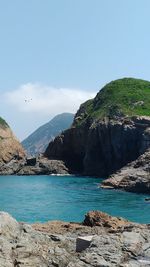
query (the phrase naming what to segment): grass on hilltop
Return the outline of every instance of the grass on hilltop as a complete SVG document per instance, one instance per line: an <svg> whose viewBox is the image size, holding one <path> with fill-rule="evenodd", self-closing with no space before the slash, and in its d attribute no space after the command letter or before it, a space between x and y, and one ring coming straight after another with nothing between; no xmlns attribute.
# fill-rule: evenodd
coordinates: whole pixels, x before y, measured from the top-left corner
<svg viewBox="0 0 150 267"><path fill-rule="evenodd" d="M0 126L7 127L8 127L8 125L5 120L0 117Z"/></svg>
<svg viewBox="0 0 150 267"><path fill-rule="evenodd" d="M125 78L113 81L108 84L101 89L94 99L88 101L81 105L83 112L80 119L77 124L81 124L88 116L94 119L108 117L112 118L118 116L137 116L135 115L144 116L150 116L150 82L138 79L130 78Z"/></svg>

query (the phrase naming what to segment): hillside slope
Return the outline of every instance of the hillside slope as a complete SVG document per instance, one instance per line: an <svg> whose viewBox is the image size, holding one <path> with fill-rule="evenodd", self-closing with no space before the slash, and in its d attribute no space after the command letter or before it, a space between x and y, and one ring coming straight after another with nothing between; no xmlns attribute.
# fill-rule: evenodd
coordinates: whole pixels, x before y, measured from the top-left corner
<svg viewBox="0 0 150 267"><path fill-rule="evenodd" d="M70 113L63 113L54 117L52 120L45 124L40 127L22 142L22 144L25 149L29 155L35 155L44 152L50 141L64 130L70 127L73 121L73 119L74 115Z"/></svg>
<svg viewBox="0 0 150 267"><path fill-rule="evenodd" d="M80 173L88 175L94 175L102 177L106 177L135 159L147 149L150 145L150 134L149 130L150 124L150 82L142 80L130 78L119 79L108 84L103 88L99 92L94 99L88 101L82 104L75 117L72 127L64 132L48 145L44 155L50 159L56 159L63 160L67 165L71 172L76 173Z"/></svg>
<svg viewBox="0 0 150 267"><path fill-rule="evenodd" d="M11 161L13 159L19 159L24 158L25 154L25 153L21 145L12 132L10 128L6 122L1 118L0 119L0 163L7 163Z"/></svg>

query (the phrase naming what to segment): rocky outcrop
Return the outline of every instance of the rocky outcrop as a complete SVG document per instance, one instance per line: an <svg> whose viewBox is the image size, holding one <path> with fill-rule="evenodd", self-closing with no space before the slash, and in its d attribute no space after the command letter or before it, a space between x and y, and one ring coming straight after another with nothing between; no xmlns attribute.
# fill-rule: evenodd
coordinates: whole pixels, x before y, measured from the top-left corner
<svg viewBox="0 0 150 267"><path fill-rule="evenodd" d="M141 193L146 193L150 194L150 149L147 151L136 160L126 166L113 175L108 179L104 180L101 186L102 188L111 189L120 189L132 192Z"/></svg>
<svg viewBox="0 0 150 267"><path fill-rule="evenodd" d="M149 225L141 225L132 223L125 221L123 225L123 219L119 219L122 221L122 226L115 224L115 228L111 226L111 219L114 223L115 218L110 216L109 217L109 225L107 225L107 215L102 213L99 214L99 220L106 221L106 225L101 223L97 226L90 227L82 224L59 222L50 222L43 224L28 225L23 223L19 223L8 214L0 211L0 267L23 267L27 266L38 267L40 266L45 267L95 267L103 266L112 267L126 267L128 266L145 267L150 265L150 229ZM84 238L90 236L91 240L88 247L80 252L76 252L76 243L79 236ZM96 217L98 216L98 212L96 212ZM94 212L89 217L93 216Z"/></svg>
<svg viewBox="0 0 150 267"><path fill-rule="evenodd" d="M7 163L11 161L13 159L19 160L25 157L25 153L21 145L12 132L8 125L4 125L0 124L0 163Z"/></svg>
<svg viewBox="0 0 150 267"><path fill-rule="evenodd" d="M142 154L150 147L150 91L147 89L150 88L150 82L131 78L126 78L114 81L113 81L102 88L96 96L95 98L88 101L81 105L80 109L77 112L72 127L65 131L51 142L46 150L44 155L50 159L64 160L70 172L75 173L79 173L91 176L107 177L115 172L130 162L137 159Z"/></svg>
<svg viewBox="0 0 150 267"><path fill-rule="evenodd" d="M13 174L17 172L21 167L23 164L25 157L25 152L23 148L19 142L14 135L7 123L1 119L0 122L0 174Z"/></svg>
<svg viewBox="0 0 150 267"><path fill-rule="evenodd" d="M81 105L75 116L73 124L71 128L65 131L51 142L46 150L44 155L50 159L63 160L67 166L70 172L83 174L93 176L107 177L138 157L150 146L150 101L150 92L146 89L150 87L150 82L131 78L125 78L111 82L102 88L96 96L95 98L88 101Z"/></svg>
<svg viewBox="0 0 150 267"><path fill-rule="evenodd" d="M118 217L113 217L103 212L97 211L89 211L85 216L85 218L83 222L83 225L90 226L92 227L97 226L109 228L115 230L119 229L119 228L127 226L129 223L130 222L122 218Z"/></svg>
<svg viewBox="0 0 150 267"><path fill-rule="evenodd" d="M77 113L74 123L71 129L67 130L50 143L45 153L45 156L51 159L58 159L64 160L71 172L80 173L87 175L106 177L115 172L128 163L134 160L146 150L150 145L150 117L122 117L112 118L114 119L106 118L94 121L87 120L78 127L76 125L79 114Z"/></svg>
<svg viewBox="0 0 150 267"><path fill-rule="evenodd" d="M64 175L68 175L69 173L69 171L64 162L59 160L48 160L47 158L41 157L39 158L33 158L35 159L34 164L30 164L28 158L25 158L21 160L14 160L14 159L9 162L5 164L0 164L0 174L3 175L46 175L55 174Z"/></svg>
<svg viewBox="0 0 150 267"><path fill-rule="evenodd" d="M69 171L64 162L60 160L48 160L47 158L41 157L43 158L37 158L35 165L30 165L25 162L25 164L18 170L17 175L48 175L52 174L67 175Z"/></svg>

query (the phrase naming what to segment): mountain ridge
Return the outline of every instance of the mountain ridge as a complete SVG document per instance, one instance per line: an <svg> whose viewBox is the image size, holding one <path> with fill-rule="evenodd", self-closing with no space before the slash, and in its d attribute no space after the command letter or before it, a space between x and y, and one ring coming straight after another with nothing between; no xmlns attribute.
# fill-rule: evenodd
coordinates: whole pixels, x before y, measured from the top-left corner
<svg viewBox="0 0 150 267"><path fill-rule="evenodd" d="M47 123L44 124L38 128L31 134L25 139L22 142L22 144L25 149L29 155L34 155L38 154L43 153L46 148L51 140L53 139L64 130L70 127L72 123L74 115L71 113L62 113L57 115L53 118Z"/></svg>

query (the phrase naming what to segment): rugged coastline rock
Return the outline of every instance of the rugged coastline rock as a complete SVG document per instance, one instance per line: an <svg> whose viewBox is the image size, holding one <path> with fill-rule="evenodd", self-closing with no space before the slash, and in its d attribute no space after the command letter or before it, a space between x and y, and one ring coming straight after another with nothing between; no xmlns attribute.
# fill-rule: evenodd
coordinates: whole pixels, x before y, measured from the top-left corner
<svg viewBox="0 0 150 267"><path fill-rule="evenodd" d="M4 120L0 118L0 174L13 174L17 172L23 165L23 164L25 157L25 152L23 148L19 142L16 138L8 125Z"/></svg>
<svg viewBox="0 0 150 267"><path fill-rule="evenodd" d="M8 163L13 159L20 160L24 158L25 156L25 154L24 150L21 145L12 132L10 128L6 122L4 121L1 122L1 119L0 122L0 164L7 163Z"/></svg>
<svg viewBox="0 0 150 267"><path fill-rule="evenodd" d="M68 175L69 173L69 171L64 162L60 160L47 160L49 159L42 157L33 158L29 159L31 160L35 159L34 164L30 164L28 158L25 157L25 158L21 160L17 160L13 159L9 162L7 163L0 164L0 175L49 175L53 174Z"/></svg>
<svg viewBox="0 0 150 267"><path fill-rule="evenodd" d="M64 162L60 160L61 161L55 160L48 160L48 159L41 156L34 158L28 158L22 146L16 138L8 125L4 120L0 118L0 175L38 175L59 174L66 174L70 173Z"/></svg>
<svg viewBox="0 0 150 267"><path fill-rule="evenodd" d="M53 174L66 175L64 174L68 175L68 169L63 161L59 160L48 160L47 158L41 157L42 158L37 158L36 163L33 165L31 165L26 162L25 163L16 174L19 175L48 175Z"/></svg>
<svg viewBox="0 0 150 267"><path fill-rule="evenodd" d="M131 192L141 193L145 193L150 194L150 149L147 151L136 160L132 162L123 168L113 175L108 179L107 179L102 183L101 187L107 189L120 189Z"/></svg>
<svg viewBox="0 0 150 267"><path fill-rule="evenodd" d="M65 161L70 172L75 173L80 173L86 175L103 177L107 177L115 172L130 162L137 159L142 154L150 147L150 108L149 104L150 98L150 83L145 81L128 78L114 81L104 87L93 100L90 100L82 104L75 117L74 122L71 128L65 131L51 142L45 152L45 157L52 159L61 160Z"/></svg>
<svg viewBox="0 0 150 267"><path fill-rule="evenodd" d="M88 218L92 218L96 216L97 220L99 226L87 226L82 224L61 222L50 222L43 224L28 225L24 223L19 223L8 214L4 212L0 212L0 267L40 267L101 267L142 267L146 267L150 265L150 225L142 225L129 222L128 221L110 216L97 211L92 213L87 214ZM91 241L87 247L80 252L76 252L77 248L76 246L79 236L83 238L90 236ZM114 226L114 221L116 222L115 227ZM122 225L119 224L121 220Z"/></svg>

